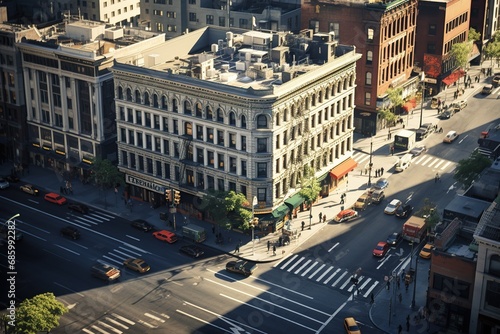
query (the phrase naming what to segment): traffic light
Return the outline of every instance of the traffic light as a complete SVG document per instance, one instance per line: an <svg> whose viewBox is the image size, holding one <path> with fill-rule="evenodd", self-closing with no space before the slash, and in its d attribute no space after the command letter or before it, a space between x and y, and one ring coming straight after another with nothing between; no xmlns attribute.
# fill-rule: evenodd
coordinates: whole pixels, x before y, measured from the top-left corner
<svg viewBox="0 0 500 334"><path fill-rule="evenodd" d="M171 190L169 189L165 189L165 198L167 202L171 202L172 199L171 194Z"/></svg>
<svg viewBox="0 0 500 334"><path fill-rule="evenodd" d="M255 228L257 225L258 227L259 220L260 219L255 217L251 220L250 225L250 227Z"/></svg>
<svg viewBox="0 0 500 334"><path fill-rule="evenodd" d="M180 199L181 195L180 196L180 191L174 190L174 204L177 205L180 203Z"/></svg>

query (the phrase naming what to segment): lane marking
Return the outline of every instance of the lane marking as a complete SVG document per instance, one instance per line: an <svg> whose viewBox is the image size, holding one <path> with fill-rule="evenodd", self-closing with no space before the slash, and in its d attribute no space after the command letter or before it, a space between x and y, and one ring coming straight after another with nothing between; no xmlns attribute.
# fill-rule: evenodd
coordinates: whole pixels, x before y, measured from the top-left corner
<svg viewBox="0 0 500 334"><path fill-rule="evenodd" d="M294 255L292 258L287 261L284 265L279 268L281 269L285 269L286 265L287 267L289 263L290 264L294 259L298 257L298 255ZM275 267L277 266L277 264L274 266L272 267Z"/></svg>
<svg viewBox="0 0 500 334"><path fill-rule="evenodd" d="M79 255L81 254L72 250L62 246L58 244L53 244L56 246L67 251L77 255Z"/></svg>
<svg viewBox="0 0 500 334"><path fill-rule="evenodd" d="M300 267L293 273L296 274L297 274L311 262L313 261L310 259L309 259Z"/></svg>
<svg viewBox="0 0 500 334"><path fill-rule="evenodd" d="M135 325L135 322L126 318L115 313L111 313L111 315L131 325Z"/></svg>
<svg viewBox="0 0 500 334"><path fill-rule="evenodd" d="M448 161L442 168L441 166L441 170L443 170L452 163L450 162L452 161Z"/></svg>
<svg viewBox="0 0 500 334"><path fill-rule="evenodd" d="M137 241L141 241L140 240L139 238L132 237L134 236L126 235L126 237L130 238Z"/></svg>
<svg viewBox="0 0 500 334"><path fill-rule="evenodd" d="M331 247L328 251L329 252L330 252L340 244L338 241L336 244Z"/></svg>
<svg viewBox="0 0 500 334"><path fill-rule="evenodd" d="M328 282L342 269L338 268L325 282L322 283L324 284L328 284ZM333 269L333 267L330 268Z"/></svg>
<svg viewBox="0 0 500 334"><path fill-rule="evenodd" d="M379 283L378 281L375 281L373 285L369 288L363 296L366 298L371 292Z"/></svg>
<svg viewBox="0 0 500 334"><path fill-rule="evenodd" d="M303 257L301 258L290 267L287 271L288 272L292 271L292 270L304 260L306 259Z"/></svg>
<svg viewBox="0 0 500 334"><path fill-rule="evenodd" d="M57 282L53 282L54 284L59 286L72 292L82 297L85 297L85 295L76 291Z"/></svg>
<svg viewBox="0 0 500 334"><path fill-rule="evenodd" d="M321 333L322 331L335 316L346 306L349 299L346 301L332 314L330 316L324 323L316 332L317 333Z"/></svg>
<svg viewBox="0 0 500 334"><path fill-rule="evenodd" d="M335 287L338 283L347 273L348 272L344 272L332 285L332 287Z"/></svg>
<svg viewBox="0 0 500 334"><path fill-rule="evenodd" d="M323 264L319 267L319 268L308 277L308 279L312 279L312 277L313 277L321 270L327 265ZM317 263L318 262L315 262L315 266Z"/></svg>
<svg viewBox="0 0 500 334"><path fill-rule="evenodd" d="M106 320L112 323L125 329L129 329L129 327L109 317L106 317Z"/></svg>
<svg viewBox="0 0 500 334"><path fill-rule="evenodd" d="M330 266L327 270L322 273L316 280L316 282L320 281L329 271L333 269L334 268ZM320 269L324 267L325 266L326 266L324 263L323 265ZM314 275L312 275L308 278L310 278ZM315 275L316 273L316 272L314 273ZM318 270L319 270L318 268L317 272Z"/></svg>
<svg viewBox="0 0 500 334"><path fill-rule="evenodd" d="M118 334L122 334L123 332L117 329L116 329L110 325L105 323L105 322L99 320L98 323L103 326L109 329Z"/></svg>
<svg viewBox="0 0 500 334"><path fill-rule="evenodd" d="M135 252L129 249L125 248L121 246L118 247L118 248L129 252L137 256L138 257L142 255L143 254L138 253L140 252Z"/></svg>
<svg viewBox="0 0 500 334"><path fill-rule="evenodd" d="M163 323L166 321L152 314L148 313L144 313L145 316L150 317L150 318Z"/></svg>
<svg viewBox="0 0 500 334"><path fill-rule="evenodd" d="M318 262L315 262L301 274L302 278L304 276L318 264Z"/></svg>

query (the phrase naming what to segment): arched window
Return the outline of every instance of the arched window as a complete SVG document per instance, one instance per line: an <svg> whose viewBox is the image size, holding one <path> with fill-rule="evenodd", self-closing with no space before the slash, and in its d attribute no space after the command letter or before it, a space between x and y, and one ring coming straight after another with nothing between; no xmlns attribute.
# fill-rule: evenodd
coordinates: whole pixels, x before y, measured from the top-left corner
<svg viewBox="0 0 500 334"><path fill-rule="evenodd" d="M123 99L123 89L120 85L118 88L118 99Z"/></svg>
<svg viewBox="0 0 500 334"><path fill-rule="evenodd" d="M372 73L370 72L366 72L365 80L365 84L367 85L371 85L372 83Z"/></svg>
<svg viewBox="0 0 500 334"><path fill-rule="evenodd" d="M150 101L149 94L150 93L146 92L144 94L144 104L149 106L150 105Z"/></svg>
<svg viewBox="0 0 500 334"><path fill-rule="evenodd" d="M366 63L368 64L372 64L373 60L373 51L367 51L366 56Z"/></svg>
<svg viewBox="0 0 500 334"><path fill-rule="evenodd" d="M141 95L139 90L136 90L135 93L135 102L137 103L141 103Z"/></svg>
<svg viewBox="0 0 500 334"><path fill-rule="evenodd" d="M184 114L190 115L192 114L191 103L192 102L190 102L186 100L185 102L184 100Z"/></svg>
<svg viewBox="0 0 500 334"><path fill-rule="evenodd" d="M231 111L229 114L229 124L233 126L237 125L236 124L236 118L235 113Z"/></svg>
<svg viewBox="0 0 500 334"><path fill-rule="evenodd" d="M497 254L495 254L491 256L489 266L489 274L499 277L500 277L500 256Z"/></svg>
<svg viewBox="0 0 500 334"><path fill-rule="evenodd" d="M154 94L153 97L153 107L158 108L159 106L158 98L157 94Z"/></svg>
<svg viewBox="0 0 500 334"><path fill-rule="evenodd" d="M195 104L195 108L196 116L197 117L201 118L202 116L202 107L201 102L200 104L199 102Z"/></svg>
<svg viewBox="0 0 500 334"><path fill-rule="evenodd" d="M188 122L185 122L184 127L184 134L192 137L193 133L192 128L192 123Z"/></svg>
<svg viewBox="0 0 500 334"><path fill-rule="evenodd" d="M220 107L219 109L218 107L217 112L217 116L216 114L217 120L217 122L222 123L224 123L224 119L223 112Z"/></svg>
<svg viewBox="0 0 500 334"><path fill-rule="evenodd" d="M209 120L213 120L213 112L211 107L209 106L207 106L206 109L206 119Z"/></svg>
<svg viewBox="0 0 500 334"><path fill-rule="evenodd" d="M276 127L277 126L281 125L280 124L281 113L276 113L275 120Z"/></svg>
<svg viewBox="0 0 500 334"><path fill-rule="evenodd" d="M127 88L127 101L131 101L130 102L132 101L132 96L131 89L129 88Z"/></svg>
<svg viewBox="0 0 500 334"><path fill-rule="evenodd" d="M258 115L257 118L257 128L259 129L266 128L268 127L267 122L267 117L264 115Z"/></svg>
<svg viewBox="0 0 500 334"><path fill-rule="evenodd" d="M175 99L172 99L172 108L173 112L176 112L177 114L178 110L178 103L177 99L173 98Z"/></svg>
<svg viewBox="0 0 500 334"><path fill-rule="evenodd" d="M168 100L166 96L162 96L161 108L164 110L168 110L168 102L167 102Z"/></svg>
<svg viewBox="0 0 500 334"><path fill-rule="evenodd" d="M246 129L247 127L247 123L246 118L243 114L241 117L241 128L242 128Z"/></svg>

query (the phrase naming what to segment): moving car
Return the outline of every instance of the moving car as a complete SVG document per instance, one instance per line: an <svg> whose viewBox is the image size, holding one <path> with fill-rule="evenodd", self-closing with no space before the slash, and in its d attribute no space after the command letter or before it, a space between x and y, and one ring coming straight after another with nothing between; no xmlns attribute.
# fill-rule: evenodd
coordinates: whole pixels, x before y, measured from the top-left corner
<svg viewBox="0 0 500 334"><path fill-rule="evenodd" d="M411 164L411 160L413 156L414 155L407 153L409 154L404 154L403 156L399 158L395 165L395 171L397 172L401 172L407 169Z"/></svg>
<svg viewBox="0 0 500 334"><path fill-rule="evenodd" d="M144 273L150 270L150 266L142 259L138 258L129 258L125 260L124 259L123 265L132 270L136 271L140 273Z"/></svg>
<svg viewBox="0 0 500 334"><path fill-rule="evenodd" d="M10 183L4 178L0 178L0 189L7 189L10 185Z"/></svg>
<svg viewBox="0 0 500 334"><path fill-rule="evenodd" d="M161 241L164 241L168 243L173 243L177 241L177 237L175 233L166 230L163 230L159 231L153 232L153 236L157 239Z"/></svg>
<svg viewBox="0 0 500 334"><path fill-rule="evenodd" d="M180 252L192 257L197 258L204 254L204 251L199 247L192 245L185 245L180 248Z"/></svg>
<svg viewBox="0 0 500 334"><path fill-rule="evenodd" d="M395 213L396 216L400 218L406 218L410 216L413 210L413 208L411 205L407 204L398 207Z"/></svg>
<svg viewBox="0 0 500 334"><path fill-rule="evenodd" d="M65 226L67 227L63 227L60 231L60 234L65 237L72 238L70 239L76 240L80 238L80 233L78 229L72 226Z"/></svg>
<svg viewBox="0 0 500 334"><path fill-rule="evenodd" d="M66 198L56 193L47 193L44 197L44 198L46 201L60 205L63 205L67 203L67 202Z"/></svg>
<svg viewBox="0 0 500 334"><path fill-rule="evenodd" d="M116 281L120 277L121 273L118 269L112 266L105 264L101 263L97 263L92 266L91 271L91 275L94 277L110 282Z"/></svg>
<svg viewBox="0 0 500 334"><path fill-rule="evenodd" d="M402 205L402 203L401 201L397 199L393 199L386 207L384 210L384 213L387 214L391 215L395 214L395 213L398 208L398 207Z"/></svg>
<svg viewBox="0 0 500 334"><path fill-rule="evenodd" d="M34 186L30 184L26 184L21 186L20 185L20 190L26 193L36 196L38 196L39 192L39 190L34 187Z"/></svg>
<svg viewBox="0 0 500 334"><path fill-rule="evenodd" d="M89 212L89 208L86 205L77 203L71 203L68 205L68 209L79 212L83 214L87 214Z"/></svg>
<svg viewBox="0 0 500 334"><path fill-rule="evenodd" d="M381 257L385 256L388 251L390 247L390 245L386 242L382 241L377 244L373 251L373 256L380 257Z"/></svg>
<svg viewBox="0 0 500 334"><path fill-rule="evenodd" d="M254 271L258 268L257 264L252 262L240 260L241 261L231 261L226 264L226 270L232 272L248 276L252 275Z"/></svg>
<svg viewBox="0 0 500 334"><path fill-rule="evenodd" d="M459 135L458 134L456 131L449 131L443 140L443 143L451 143L458 138Z"/></svg>
<svg viewBox="0 0 500 334"><path fill-rule="evenodd" d="M427 150L427 149L425 145L421 145L416 147L411 150L410 151L410 155L411 153L413 157L419 156L420 155Z"/></svg>
<svg viewBox="0 0 500 334"><path fill-rule="evenodd" d="M351 209L347 209L341 211L335 216L333 220L338 223L350 220L356 218L358 215L357 211Z"/></svg>
<svg viewBox="0 0 500 334"><path fill-rule="evenodd" d="M482 88L481 93L481 94L486 95L488 95L492 93L493 89L494 88L492 84L487 84Z"/></svg>
<svg viewBox="0 0 500 334"><path fill-rule="evenodd" d="M348 317L344 319L344 327L346 331L347 334L361 334L360 328L359 327L356 321L353 317Z"/></svg>
<svg viewBox="0 0 500 334"><path fill-rule="evenodd" d="M373 187L374 189L378 189L382 190L388 187L389 183L387 179L385 178L382 178L378 179Z"/></svg>
<svg viewBox="0 0 500 334"><path fill-rule="evenodd" d="M153 229L153 225L152 225L146 221L141 219L138 219L131 222L131 226L142 231L147 232L151 231Z"/></svg>
<svg viewBox="0 0 500 334"><path fill-rule="evenodd" d="M454 113L459 112L467 106L467 101L463 100L460 100L460 101L452 103L450 107L451 107Z"/></svg>
<svg viewBox="0 0 500 334"><path fill-rule="evenodd" d="M493 87L498 87L500 83L500 75L495 75L492 80L492 83Z"/></svg>
<svg viewBox="0 0 500 334"><path fill-rule="evenodd" d="M422 249L419 254L419 256L425 259L427 259L431 258L432 251L433 247L433 245L429 243L427 243Z"/></svg>
<svg viewBox="0 0 500 334"><path fill-rule="evenodd" d="M442 120L446 119L450 119L452 115L453 114L449 111L444 111L439 114L438 118Z"/></svg>
<svg viewBox="0 0 500 334"><path fill-rule="evenodd" d="M354 205L354 209L363 211L364 210L365 210L367 206L371 204L371 196L369 192L365 192L358 198Z"/></svg>
<svg viewBox="0 0 500 334"><path fill-rule="evenodd" d="M399 243L402 239L401 233L395 232L393 233L387 237L387 240L386 240L388 244L393 246Z"/></svg>
<svg viewBox="0 0 500 334"><path fill-rule="evenodd" d="M378 204L384 200L385 199L385 195L384 190L376 189L377 190L373 190L371 194L372 203L377 204Z"/></svg>

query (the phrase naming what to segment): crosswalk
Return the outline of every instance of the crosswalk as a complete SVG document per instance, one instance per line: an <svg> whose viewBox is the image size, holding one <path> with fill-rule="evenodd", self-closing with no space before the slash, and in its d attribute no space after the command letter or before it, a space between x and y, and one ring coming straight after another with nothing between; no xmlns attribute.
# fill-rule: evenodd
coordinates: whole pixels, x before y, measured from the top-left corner
<svg viewBox="0 0 500 334"><path fill-rule="evenodd" d="M123 261L129 258L143 258L144 255L148 253L147 251L129 244L124 243L120 246L116 247L112 250L102 256L102 259L96 260L99 262L116 267L117 266L123 266Z"/></svg>
<svg viewBox="0 0 500 334"><path fill-rule="evenodd" d="M299 276L315 282L330 286L337 289L351 293L359 294L366 298L368 297L373 290L380 282L371 278L362 275L356 274L356 278L358 279L358 286L357 290L351 280L354 274L343 268L338 268L328 264L322 263L313 259L296 254L273 266L274 267Z"/></svg>
<svg viewBox="0 0 500 334"><path fill-rule="evenodd" d="M435 170L439 170L443 172L454 168L456 164L454 162L437 157L424 154L423 155L413 158L411 162L413 164L422 166L430 168ZM358 163L358 166L364 166L369 163L370 154L358 151L353 154L352 158Z"/></svg>
<svg viewBox="0 0 500 334"><path fill-rule="evenodd" d="M114 216L102 211L92 210L87 214L82 215L78 213L69 212L67 218L78 225L88 227L96 226L100 224L109 222L117 218Z"/></svg>
<svg viewBox="0 0 500 334"><path fill-rule="evenodd" d="M113 333L118 334L125 333L133 327L140 324L149 329L156 329L170 317L165 314L154 314L154 312L144 312L142 319L137 320L133 320L117 313L111 313L106 315L87 327L82 329L82 333L93 334L111 334Z"/></svg>

